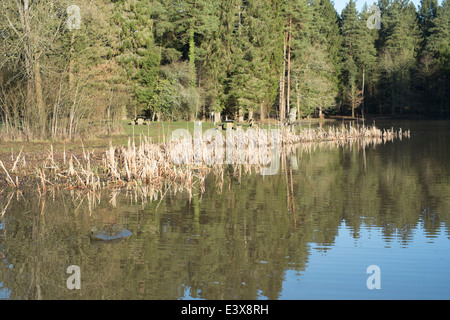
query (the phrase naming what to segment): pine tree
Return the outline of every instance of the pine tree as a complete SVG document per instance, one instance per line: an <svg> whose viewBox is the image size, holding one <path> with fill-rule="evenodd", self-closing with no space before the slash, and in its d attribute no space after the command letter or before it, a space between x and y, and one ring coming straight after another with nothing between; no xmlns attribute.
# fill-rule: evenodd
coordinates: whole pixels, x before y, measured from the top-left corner
<svg viewBox="0 0 450 320"><path fill-rule="evenodd" d="M329 60L327 51L319 44L308 46L308 58L303 66L301 75L295 80L295 91L301 99L299 102L300 108L300 117L308 116L318 110L319 112L319 117L322 115L324 110L335 104L337 96L337 88L335 83L331 80L335 70L334 66Z"/></svg>
<svg viewBox="0 0 450 320"><path fill-rule="evenodd" d="M303 112L304 115L306 110L301 108L302 104L302 98L305 97L302 93L302 88L304 88L301 82L313 58L313 53L311 49L313 42L312 36L314 32L313 19L313 7L303 0L298 0L287 3L285 15L289 18L290 46L290 68L288 76L290 86L288 86L290 94L289 101L291 101L293 105L288 104L288 109L295 107L297 113L297 117L300 117Z"/></svg>
<svg viewBox="0 0 450 320"><path fill-rule="evenodd" d="M434 23L433 21L437 14L438 3L437 0L421 0L418 11L420 28L424 41L430 36L430 29L434 27ZM427 44L425 42L424 46Z"/></svg>
<svg viewBox="0 0 450 320"><path fill-rule="evenodd" d="M233 29L230 35L231 64L226 87L227 99L227 111L238 116L239 123L243 121L244 115L251 106L251 102L249 98L249 89L250 82L253 76L250 66L252 58L251 54L252 48L250 41L248 27L246 22L247 18L247 5L241 1L237 1L233 3L235 7L234 17L229 16Z"/></svg>
<svg viewBox="0 0 450 320"><path fill-rule="evenodd" d="M273 1L265 0L263 1L251 1L249 8L249 14L251 17L249 23L249 31L251 35L251 41L253 45L252 54L252 68L254 71L254 77L252 82L253 92L254 110L259 107L260 119L264 119L266 114L273 105L278 95L280 66L282 57L280 49L282 45L280 34L282 26L280 14L281 5L279 1Z"/></svg>
<svg viewBox="0 0 450 320"><path fill-rule="evenodd" d="M367 26L367 21L370 15L367 9L367 5L365 5L359 14L358 19L358 43L357 58L358 72L357 81L361 89L362 101L362 112L366 113L367 108L366 101L368 105L373 98L375 85L377 80L376 69L376 59L377 53L375 45L378 34L377 29L369 29Z"/></svg>
<svg viewBox="0 0 450 320"><path fill-rule="evenodd" d="M342 38L340 34L338 21L339 17L332 3L328 0L317 0L312 2L313 18L310 31L311 46L318 50L317 56L323 57L321 70L326 70L326 72L321 71L319 72L315 71L311 74L321 74L320 78L326 77L326 81L318 81L322 84L326 83L330 84L329 90L323 91L328 95L322 99L323 103L319 103L317 107L319 110L319 117L324 109L329 109L336 108L339 82L341 70L341 61L339 52L342 44ZM315 61L314 66L321 61ZM318 101L322 100L317 97Z"/></svg>
<svg viewBox="0 0 450 320"><path fill-rule="evenodd" d="M225 109L227 98L226 86L229 79L228 77L231 71L232 63L232 57L233 35L237 10L236 1L219 2L211 0L210 12L210 21L214 21L213 27L205 38L201 45L201 57L205 71L202 79L206 93L207 91L206 103L208 104L210 111L214 113L215 123L221 120L221 112Z"/></svg>
<svg viewBox="0 0 450 320"><path fill-rule="evenodd" d="M272 105L277 95L277 91L281 58L279 49L281 44L279 34L281 33L280 4L276 1L262 0L264 1L252 1L244 2L239 13L240 18L235 34L235 49L233 53L233 58L236 64L231 75L231 80L229 84L229 89L234 99L234 103L238 105L238 111L241 110L241 121L243 112L248 112L249 119L252 118L255 111L259 110L260 118L263 119L265 114Z"/></svg>
<svg viewBox="0 0 450 320"><path fill-rule="evenodd" d="M174 26L174 32L171 34L166 34L165 37L173 39L170 47L176 48L181 54L181 60L188 60L189 70L189 86L188 90L199 103L200 100L200 93L198 67L200 63L201 50L198 46L203 40L207 36L208 30L212 30L215 28L209 19L211 16L211 1L207 0L182 0L176 1L162 0L169 13L170 21ZM200 111L200 105L197 105L192 108L190 118L193 120Z"/></svg>
<svg viewBox="0 0 450 320"><path fill-rule="evenodd" d="M414 83L415 91L420 94L421 107L416 109L417 112L427 112L434 108L436 101L436 94L434 93L433 80L437 67L437 62L433 57L431 53L426 49L430 34L430 30L434 27L434 20L436 16L438 7L437 0L421 0L418 11L418 20L421 39L420 47L417 59L414 77Z"/></svg>
<svg viewBox="0 0 450 320"><path fill-rule="evenodd" d="M414 102L418 100L412 87L412 74L419 48L420 36L418 28L417 17L414 5L408 1L395 0L386 7L384 1L382 8L382 27L380 31L379 48L380 85L378 94L383 100L382 104L390 109L391 114L402 113L408 108L410 109L415 107Z"/></svg>
<svg viewBox="0 0 450 320"><path fill-rule="evenodd" d="M123 66L127 73L130 85L134 87L135 97L141 108L134 110L135 116L145 110L156 116L160 117L163 111L160 104L157 104L159 91L156 89L161 86L158 84L160 68L162 57L162 42L159 47L154 43L160 39L155 39L155 36L161 38L161 35L166 31L168 22L160 19L165 13L165 9L157 2L120 0L116 5L115 9L114 22L121 28L120 41L117 48L119 53L117 57L119 63ZM158 24L157 21L163 21Z"/></svg>
<svg viewBox="0 0 450 320"><path fill-rule="evenodd" d="M334 7L333 3L329 0L313 0L312 5L314 14L313 15L312 31L311 34L313 42L324 46L325 49L329 56L331 63L336 67L336 77L332 80L336 82L340 71L340 60L339 52L342 45L342 39L339 28L339 16Z"/></svg>
<svg viewBox="0 0 450 320"><path fill-rule="evenodd" d="M450 99L449 95L450 91L449 83L450 73L450 33L449 29L450 25L450 5L448 0L444 0L441 6L438 8L436 17L433 21L434 26L429 30L430 34L426 48L430 55L436 62L436 70L433 74L433 80L434 90L433 92L438 99L436 101L438 105L437 110L441 117L450 114L450 110L449 103Z"/></svg>
<svg viewBox="0 0 450 320"><path fill-rule="evenodd" d="M358 68L356 62L359 49L358 47L359 43L359 27L357 19L357 12L355 2L351 0L342 11L341 30L343 41L341 52L343 64L342 65L342 79L344 87L344 100L350 105L352 117L355 117L355 108L359 106L356 103L359 91L356 84L356 79L358 72Z"/></svg>

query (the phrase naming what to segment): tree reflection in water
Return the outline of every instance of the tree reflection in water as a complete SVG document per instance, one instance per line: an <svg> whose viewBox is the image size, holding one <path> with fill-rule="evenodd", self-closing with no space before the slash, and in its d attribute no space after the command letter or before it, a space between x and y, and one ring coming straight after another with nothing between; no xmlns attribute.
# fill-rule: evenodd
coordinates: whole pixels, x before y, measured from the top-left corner
<svg viewBox="0 0 450 320"><path fill-rule="evenodd" d="M177 299L185 297L207 299L280 299L289 269L301 274L309 269L311 259L319 252L325 255L335 247L344 222L350 237L358 241L366 231L373 229L384 247L399 243L406 248L419 233L429 240L448 232L448 220L450 212L450 148L446 124L441 127L434 125L412 139L379 143L355 141L336 146L330 143L308 144L282 152L279 174L269 176L259 175L256 168L244 165L215 167L202 186L199 182L189 191L172 188L157 193L144 186L93 193L53 190L44 197L37 197L33 191L24 190L0 196L0 297L11 299ZM112 243L94 243L88 238L91 227L118 223L134 233L129 239ZM82 290L70 290L66 288L68 265L80 265ZM358 247L371 250L360 242Z"/></svg>

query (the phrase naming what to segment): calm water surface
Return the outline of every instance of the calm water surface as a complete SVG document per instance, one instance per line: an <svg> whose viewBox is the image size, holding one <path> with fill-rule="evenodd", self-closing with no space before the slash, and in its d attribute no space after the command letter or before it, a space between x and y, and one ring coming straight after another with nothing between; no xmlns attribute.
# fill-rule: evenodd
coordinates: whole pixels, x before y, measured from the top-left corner
<svg viewBox="0 0 450 320"><path fill-rule="evenodd" d="M212 175L207 178L204 194L197 187L192 193L171 191L152 200L136 190L94 194L57 192L41 200L25 190L22 194L0 194L0 298L5 299L450 299L450 122L380 122L379 127L411 129L411 138L376 145L362 146L356 143L340 147L324 145L299 149L282 159L279 174L271 176L244 173L244 168L227 168L222 178ZM88 237L91 227L118 223L133 232L132 238L110 243L94 242ZM81 290L68 290L66 268L71 265L79 265L81 274ZM381 289L369 290L366 284L368 277L367 268L373 264L379 267ZM1 215L9 200L7 210Z"/></svg>

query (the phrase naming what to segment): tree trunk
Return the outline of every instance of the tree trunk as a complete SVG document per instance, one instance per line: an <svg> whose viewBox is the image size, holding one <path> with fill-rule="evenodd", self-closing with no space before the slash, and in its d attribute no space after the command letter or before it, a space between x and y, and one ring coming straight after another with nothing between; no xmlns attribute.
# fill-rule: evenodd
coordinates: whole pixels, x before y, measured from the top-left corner
<svg viewBox="0 0 450 320"><path fill-rule="evenodd" d="M352 114L352 118L355 118L355 98L354 89L352 85L351 90L351 104Z"/></svg>
<svg viewBox="0 0 450 320"><path fill-rule="evenodd" d="M45 137L46 127L47 117L45 109L45 106L43 98L42 86L42 82L40 72L40 65L37 59L34 63L34 71L35 77L34 81L35 87L35 93L37 109L39 113L39 121L40 133L41 137Z"/></svg>
<svg viewBox="0 0 450 320"><path fill-rule="evenodd" d="M284 83L283 79L284 67L284 63L283 65L283 70L280 76L279 102L279 115L280 121L283 121L284 117L283 118L284 110Z"/></svg>
<svg viewBox="0 0 450 320"><path fill-rule="evenodd" d="M260 121L263 122L265 118L264 111L264 105L262 101L260 104Z"/></svg>
<svg viewBox="0 0 450 320"><path fill-rule="evenodd" d="M17 1L17 6L20 17L23 35L23 39L25 68L25 72L27 79L27 93L25 111L25 130L33 129L36 124L33 120L34 117L33 110L36 104L35 95L36 94L35 77L34 59L35 57L33 51L31 30L29 20L29 0L24 0L22 6L22 2Z"/></svg>
<svg viewBox="0 0 450 320"><path fill-rule="evenodd" d="M285 102L286 104L285 97L285 85L286 61L287 41L288 37L288 33L287 32L285 33L284 42L283 60L283 64L282 73L280 79L280 111L279 109L280 115L280 120L283 124L284 123L286 112L286 107Z"/></svg>
<svg viewBox="0 0 450 320"><path fill-rule="evenodd" d="M219 112L214 112L214 122L217 123L221 122L221 113Z"/></svg>
<svg viewBox="0 0 450 320"><path fill-rule="evenodd" d="M69 79L69 91L72 92L74 85L74 77L73 72L74 68L73 53L74 49L73 47L75 34L75 30L72 30L71 33L70 51L69 62L69 75L68 73Z"/></svg>
<svg viewBox="0 0 450 320"><path fill-rule="evenodd" d="M296 77L295 87L296 95L296 100L297 116L297 120L299 120L301 119L300 110L300 95L298 85L298 78Z"/></svg>
<svg viewBox="0 0 450 320"><path fill-rule="evenodd" d="M190 77L189 86L195 88L196 86L197 79L195 63L196 57L195 48L194 33L195 35L194 30L193 26L192 26L189 31L189 37L190 35L189 42L189 65Z"/></svg>
<svg viewBox="0 0 450 320"><path fill-rule="evenodd" d="M365 99L364 95L365 85L365 67L363 66L362 83L362 108L361 106L362 113L362 117L364 120L365 110L365 105L364 101Z"/></svg>
<svg viewBox="0 0 450 320"><path fill-rule="evenodd" d="M290 16L289 38L288 60L287 65L288 63L288 68L287 73L288 71L287 78L287 93L286 95L287 101L286 105L287 113L288 115L290 111L290 80L291 60L291 49L292 29L292 16Z"/></svg>

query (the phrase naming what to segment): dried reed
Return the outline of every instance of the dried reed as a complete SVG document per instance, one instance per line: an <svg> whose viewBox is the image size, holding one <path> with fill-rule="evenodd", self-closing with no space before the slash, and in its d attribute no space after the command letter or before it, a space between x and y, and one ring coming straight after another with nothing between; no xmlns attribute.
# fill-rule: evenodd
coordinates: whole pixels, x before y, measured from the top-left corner
<svg viewBox="0 0 450 320"><path fill-rule="evenodd" d="M165 140L161 143L155 143L145 136L139 136L139 144L129 138L127 146L116 147L111 144L99 157L84 147L81 159L74 154L67 155L64 147L63 161L57 162L52 145L43 164L35 169L39 192L45 194L48 186L56 186L72 190L77 189L95 191L110 188L132 187L141 189L145 197L155 198L158 193L163 197L167 193L168 185L177 191L186 190L192 195L192 189L198 188L201 194L204 190L206 175L213 171L216 176L216 185L224 184L224 164L237 166L234 174L250 173L254 171L258 173L269 164L276 152L292 153L299 148L304 152L320 146L338 147L356 139L365 147L369 144L385 143L396 138L410 138L409 130L382 130L375 127L349 126L298 130L291 126L281 126L274 131L258 129L236 130L227 131L224 138L220 130L215 135L201 138L195 136L193 140L169 141ZM18 174L15 182L1 160L0 165L5 173L8 184L15 188L19 187ZM18 164L22 158L23 166L27 163L21 150L13 164L11 172L17 173Z"/></svg>

